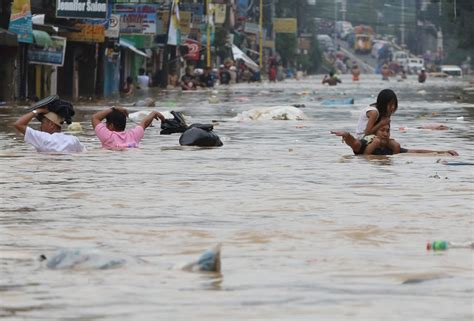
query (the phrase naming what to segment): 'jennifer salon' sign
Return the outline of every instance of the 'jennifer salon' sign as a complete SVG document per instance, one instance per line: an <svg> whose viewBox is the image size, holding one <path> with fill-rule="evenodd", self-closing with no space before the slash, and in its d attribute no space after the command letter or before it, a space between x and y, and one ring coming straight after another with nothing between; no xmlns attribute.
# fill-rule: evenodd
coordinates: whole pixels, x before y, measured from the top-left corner
<svg viewBox="0 0 474 321"><path fill-rule="evenodd" d="M56 16L64 18L78 18L101 19L106 19L107 15L107 0L56 0Z"/></svg>

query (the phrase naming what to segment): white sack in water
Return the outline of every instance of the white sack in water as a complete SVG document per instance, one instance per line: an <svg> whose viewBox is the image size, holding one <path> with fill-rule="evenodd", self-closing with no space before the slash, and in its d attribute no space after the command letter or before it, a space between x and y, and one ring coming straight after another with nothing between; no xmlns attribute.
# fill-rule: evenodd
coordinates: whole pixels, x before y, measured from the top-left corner
<svg viewBox="0 0 474 321"><path fill-rule="evenodd" d="M139 112L130 113L129 115L129 119L134 122L136 123L140 123L145 117L149 115L150 111L137 111ZM164 111L160 113L167 119L174 119L174 116L168 111Z"/></svg>
<svg viewBox="0 0 474 321"><path fill-rule="evenodd" d="M231 120L239 121L264 120L304 120L308 118L300 109L293 106L275 106L273 107L260 107L245 111L239 114Z"/></svg>

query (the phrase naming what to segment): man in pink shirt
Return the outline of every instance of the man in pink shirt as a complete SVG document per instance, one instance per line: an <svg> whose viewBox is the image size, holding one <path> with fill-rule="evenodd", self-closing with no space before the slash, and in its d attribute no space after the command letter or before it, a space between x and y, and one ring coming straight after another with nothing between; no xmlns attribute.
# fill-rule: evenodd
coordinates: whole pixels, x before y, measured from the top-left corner
<svg viewBox="0 0 474 321"><path fill-rule="evenodd" d="M144 129L150 126L154 119L165 121L164 116L158 112L152 112L138 125L132 129L128 130L125 130L126 124L126 119L128 115L128 111L124 108L118 107L114 107L95 113L92 117L91 122L97 136L101 142L103 148L112 149L116 149L135 148L139 147L139 143L144 135ZM105 123L101 122L104 118L107 119Z"/></svg>

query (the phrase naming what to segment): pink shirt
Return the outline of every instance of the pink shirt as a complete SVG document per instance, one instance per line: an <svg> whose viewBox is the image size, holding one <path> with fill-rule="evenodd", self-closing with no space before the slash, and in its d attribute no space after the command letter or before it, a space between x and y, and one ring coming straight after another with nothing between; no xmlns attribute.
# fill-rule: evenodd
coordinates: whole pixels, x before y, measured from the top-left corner
<svg viewBox="0 0 474 321"><path fill-rule="evenodd" d="M121 132L111 131L106 127L105 123L99 123L95 128L95 132L97 136L101 142L103 148L112 149L134 148L138 148L140 140L144 137L144 128L140 126L136 126L135 128Z"/></svg>

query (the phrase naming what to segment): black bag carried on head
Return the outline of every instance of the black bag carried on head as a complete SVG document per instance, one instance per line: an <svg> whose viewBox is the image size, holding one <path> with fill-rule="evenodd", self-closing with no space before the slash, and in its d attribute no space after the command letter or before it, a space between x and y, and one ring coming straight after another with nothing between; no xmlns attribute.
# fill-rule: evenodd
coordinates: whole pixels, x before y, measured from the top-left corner
<svg viewBox="0 0 474 321"><path fill-rule="evenodd" d="M51 95L37 102L28 109L30 111L35 110L42 107L47 107L50 112L54 112L64 119L67 124L71 124L72 118L75 114L75 112L72 104L66 101L62 100L56 95Z"/></svg>
<svg viewBox="0 0 474 321"><path fill-rule="evenodd" d="M179 112L171 111L171 115L172 114L174 118L172 119L167 119L163 122L161 124L161 129L160 134L163 135L169 135L173 133L182 133L188 129L188 126L185 121L183 115Z"/></svg>

